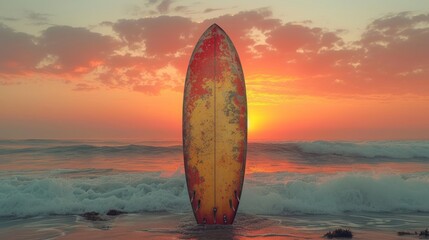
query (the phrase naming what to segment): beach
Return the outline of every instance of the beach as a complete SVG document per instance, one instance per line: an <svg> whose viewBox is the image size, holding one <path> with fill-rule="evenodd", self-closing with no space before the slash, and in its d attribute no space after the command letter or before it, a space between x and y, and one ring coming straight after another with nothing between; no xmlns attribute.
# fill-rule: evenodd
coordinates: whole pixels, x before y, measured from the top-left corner
<svg viewBox="0 0 429 240"><path fill-rule="evenodd" d="M398 236L398 231L419 232L429 227L429 141L328 142L324 141L302 142L265 142L249 144L245 181L242 197L234 226L205 226L196 224L190 207L183 168L183 158L180 142L156 142L85 140L0 140L0 234L2 239L103 239L107 238L124 239L150 238L165 239L316 239L337 228L344 228L352 231L354 239L418 239L418 235ZM94 221L85 219L82 214L93 211L99 213L102 220ZM112 208L126 213L114 216L105 215Z"/></svg>
<svg viewBox="0 0 429 240"><path fill-rule="evenodd" d="M256 239L260 238L267 239L320 239L328 231L340 227L350 229L354 235L353 239L418 239L417 235L405 236L398 236L397 231L412 231L425 228L429 219L427 214L370 214L314 215L267 216L257 215L239 214L234 224L226 226L222 225L196 225L191 214L178 214L162 212L154 213L125 214L120 216L109 218L105 221L88 221L77 215L55 216L49 216L1 220L1 231L4 239L145 239L149 238L158 239Z"/></svg>

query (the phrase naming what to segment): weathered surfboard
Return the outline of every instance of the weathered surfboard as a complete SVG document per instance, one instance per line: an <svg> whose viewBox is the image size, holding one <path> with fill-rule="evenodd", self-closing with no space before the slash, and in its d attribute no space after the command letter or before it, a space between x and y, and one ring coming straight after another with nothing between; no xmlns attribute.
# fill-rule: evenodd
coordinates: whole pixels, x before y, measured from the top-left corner
<svg viewBox="0 0 429 240"><path fill-rule="evenodd" d="M190 200L195 217L199 224L233 224L240 200L244 178L247 146L247 104L244 77L238 54L232 42L226 33L217 25L213 23L203 34L196 45L189 63L185 84L183 110L183 141L184 161L188 191Z"/></svg>

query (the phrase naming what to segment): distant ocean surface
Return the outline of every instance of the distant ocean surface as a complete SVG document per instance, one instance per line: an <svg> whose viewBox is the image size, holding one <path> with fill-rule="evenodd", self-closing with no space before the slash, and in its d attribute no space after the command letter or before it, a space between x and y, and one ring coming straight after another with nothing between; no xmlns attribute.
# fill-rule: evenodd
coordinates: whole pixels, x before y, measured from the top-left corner
<svg viewBox="0 0 429 240"><path fill-rule="evenodd" d="M167 214L190 216L189 222L193 222L185 181L181 142L74 141L52 140L0 140L0 229L10 219L34 218L48 216L63 216L76 215L91 211L105 213L110 209L116 209L135 214ZM421 217L429 214L429 141L397 141L347 142L315 141L313 142L279 142L249 143L244 189L238 215L247 216L271 216L283 219L293 216L341 216L353 214L362 215L390 216L397 214L411 216L419 216L419 220L410 217L409 221L419 222Z"/></svg>

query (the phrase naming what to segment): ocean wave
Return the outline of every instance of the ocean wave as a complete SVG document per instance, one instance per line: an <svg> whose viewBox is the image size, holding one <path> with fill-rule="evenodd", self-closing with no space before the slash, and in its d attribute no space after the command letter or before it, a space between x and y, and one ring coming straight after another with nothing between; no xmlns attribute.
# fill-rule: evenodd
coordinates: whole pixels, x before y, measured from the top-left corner
<svg viewBox="0 0 429 240"><path fill-rule="evenodd" d="M75 144L79 142L80 141L74 140L65 140L47 139L0 139L0 145L34 145L49 145L56 144L54 145L65 144Z"/></svg>
<svg viewBox="0 0 429 240"><path fill-rule="evenodd" d="M243 198L242 207L247 213L280 215L294 213L323 214L337 214L345 212L429 212L429 175L425 173L402 175L385 175L377 176L366 173L342 173L333 175L311 175L305 174L298 178L296 176L287 176L285 182L277 181L273 184L267 184L267 182L251 182L243 193ZM284 176L279 176L278 179L284 178Z"/></svg>
<svg viewBox="0 0 429 240"><path fill-rule="evenodd" d="M185 183L183 179L178 177L170 178L160 177L160 173L146 173L144 174L121 174L105 176L96 176L77 178L68 178L60 177L55 174L45 177L19 176L11 176L1 179L0 184L0 216L30 216L60 214L78 214L89 211L96 211L101 213L105 213L110 209L117 209L129 212L150 211L184 211L189 209ZM61 170L61 175L65 172ZM79 170L79 175L83 172Z"/></svg>
<svg viewBox="0 0 429 240"><path fill-rule="evenodd" d="M249 143L248 148L249 156L256 156L260 154L265 154L276 157L287 158L292 160L315 161L340 161L371 160L375 158L382 159L398 160L411 159L425 161L429 158L429 141L385 141L363 142L345 142L323 141L315 141L311 142L294 142L272 143ZM92 156L99 155L148 155L171 154L181 155L182 151L182 147L178 143L171 145L127 144L116 142L89 142L67 141L43 140L0 140L0 155L26 154L41 155L67 156L72 155Z"/></svg>
<svg viewBox="0 0 429 240"><path fill-rule="evenodd" d="M0 155L25 154L57 155L61 155L65 156L70 155L80 155L84 156L93 155L128 155L132 154L145 155L151 154L153 155L179 153L183 150L181 146L161 146L139 145L129 144L131 145L107 146L100 146L85 144L79 144L77 145L56 146L46 147L35 147L13 148L0 148Z"/></svg>
<svg viewBox="0 0 429 240"><path fill-rule="evenodd" d="M81 175L77 178L70 177L73 171L62 170L39 176L24 175L4 176L0 179L0 216L15 216L19 217L58 214L79 214L90 211L105 213L110 209L116 209L128 212L141 212L148 211L191 212L184 175L177 173L170 177L163 177L161 173L143 173L139 174L121 173L112 174L108 176L99 176L92 174L86 177ZM429 175L425 173L404 175L389 175L377 176L355 173L331 175L306 175L295 174L285 177L286 172L278 176L272 176L278 181L271 181L266 176L256 175L251 175L246 179L239 211L244 213L272 215L303 214L336 214L346 212L429 212Z"/></svg>
<svg viewBox="0 0 429 240"><path fill-rule="evenodd" d="M365 142L338 142L316 141L314 142L302 142L297 144L300 150L305 153L320 154L324 155L328 154L345 156L356 157L363 157L372 158L381 157L402 159L419 158L429 158L429 141L387 141Z"/></svg>
<svg viewBox="0 0 429 240"><path fill-rule="evenodd" d="M429 141L384 141L362 142L346 142L324 141L314 141L312 142L296 142L274 143L254 143L249 145L248 150L252 153L267 153L280 156L292 157L300 157L307 160L316 160L320 157L324 157L328 156L332 160L338 160L338 157L353 158L360 160L366 158L370 159L379 158L395 159L399 160L404 159L419 159L427 160L429 157Z"/></svg>

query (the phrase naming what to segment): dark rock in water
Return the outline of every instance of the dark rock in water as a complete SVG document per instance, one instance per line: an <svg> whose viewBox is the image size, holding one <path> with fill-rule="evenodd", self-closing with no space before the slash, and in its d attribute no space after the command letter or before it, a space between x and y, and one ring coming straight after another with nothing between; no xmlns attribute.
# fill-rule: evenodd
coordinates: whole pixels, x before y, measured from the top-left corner
<svg viewBox="0 0 429 240"><path fill-rule="evenodd" d="M114 209L110 209L106 214L106 215L111 216L115 216L127 213L119 210Z"/></svg>
<svg viewBox="0 0 429 240"><path fill-rule="evenodd" d="M413 232L400 231L396 233L399 235L397 236L411 235L417 235L417 232L411 233Z"/></svg>
<svg viewBox="0 0 429 240"><path fill-rule="evenodd" d="M337 238L352 238L353 236L352 232L350 230L346 229L337 229L331 232L332 231L330 231L323 236L325 238L330 238L328 239Z"/></svg>
<svg viewBox="0 0 429 240"><path fill-rule="evenodd" d="M107 225L103 225L99 227L96 227L101 230L110 230L111 228L111 226Z"/></svg>
<svg viewBox="0 0 429 240"><path fill-rule="evenodd" d="M107 220L101 217L100 216L98 212L94 212L94 211L92 212L84 212L86 213L79 215L85 218L86 220L95 221L105 221Z"/></svg>
<svg viewBox="0 0 429 240"><path fill-rule="evenodd" d="M420 232L419 237L422 238L426 238L424 239L429 238L429 232L428 228L425 230Z"/></svg>

